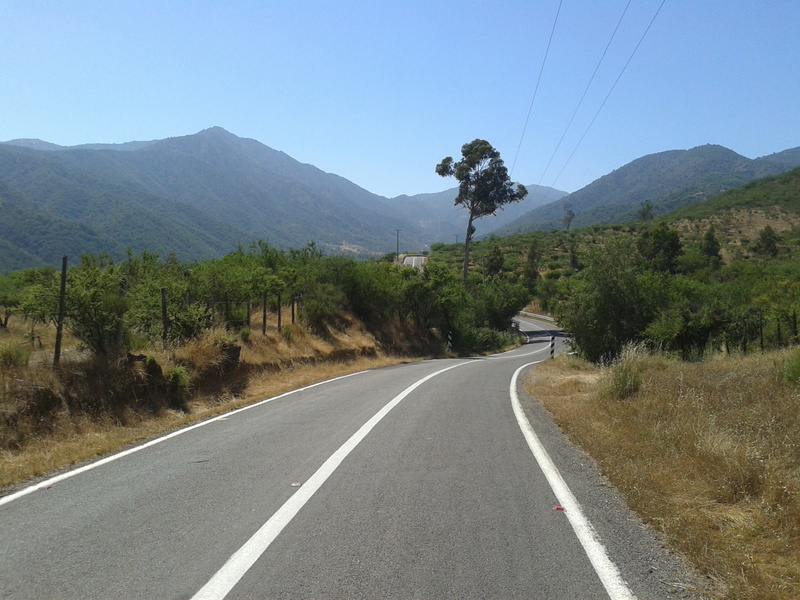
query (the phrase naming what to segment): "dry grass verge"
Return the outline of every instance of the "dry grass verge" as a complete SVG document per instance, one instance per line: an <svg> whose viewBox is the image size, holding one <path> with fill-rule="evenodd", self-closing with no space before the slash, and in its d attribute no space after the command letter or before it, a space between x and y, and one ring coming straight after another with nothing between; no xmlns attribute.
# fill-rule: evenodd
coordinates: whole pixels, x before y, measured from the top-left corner
<svg viewBox="0 0 800 600"><path fill-rule="evenodd" d="M59 376L50 367L52 346L46 342L18 361L15 353L0 370L0 487L9 486L118 449L188 424L294 389L343 374L394 364L409 357L400 358L382 352L376 340L352 321L346 329L328 332L324 337L315 336L299 325L287 325L279 331L275 326L264 336L260 333L248 335L246 343L241 337L223 330L212 330L185 345L146 352L149 359L162 368L167 383L175 373L185 373L189 387L178 403L167 401L127 402L109 407L107 398L90 407L76 405L74 399L86 397L80 390L66 389L69 385L111 385L121 389L145 380L145 360L126 367L115 367L109 381L98 382L89 374L92 367L77 350L77 345L72 339ZM3 346L18 348L20 335L13 326L1 334ZM238 360L234 368L228 363L223 348L237 348Z"/></svg>
<svg viewBox="0 0 800 600"><path fill-rule="evenodd" d="M628 499L629 505L664 535L669 544L691 559L708 578L719 597L752 600L786 600L800 598L800 384L791 369L800 357L787 351L755 356L720 358L690 364L629 350L621 363L602 370L565 356L533 369L526 384L531 394L540 400L570 437L594 456L604 472Z"/></svg>

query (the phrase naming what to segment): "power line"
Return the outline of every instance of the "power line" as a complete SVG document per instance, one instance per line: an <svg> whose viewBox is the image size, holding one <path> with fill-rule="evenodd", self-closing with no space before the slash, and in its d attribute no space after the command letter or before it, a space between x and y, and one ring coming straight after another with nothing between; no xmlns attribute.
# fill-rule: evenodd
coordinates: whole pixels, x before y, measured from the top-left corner
<svg viewBox="0 0 800 600"><path fill-rule="evenodd" d="M552 188L556 183L569 163L606 103L608 99L630 63L639 47L647 34L664 5L667 0L662 0L661 4L648 25L617 78L581 137L567 160L550 187Z"/></svg>
<svg viewBox="0 0 800 600"><path fill-rule="evenodd" d="M509 176L512 176L528 124L534 103L539 87L543 72L549 52L555 30L558 20L563 0L560 0L557 12L550 35L545 53L537 80L533 95L526 118L524 126L511 168Z"/></svg>
<svg viewBox="0 0 800 600"><path fill-rule="evenodd" d="M603 61L614 38L630 5L633 0L628 1L609 40L581 97L565 129L542 174L537 184L538 187L544 178L568 131L571 126L578 111Z"/></svg>

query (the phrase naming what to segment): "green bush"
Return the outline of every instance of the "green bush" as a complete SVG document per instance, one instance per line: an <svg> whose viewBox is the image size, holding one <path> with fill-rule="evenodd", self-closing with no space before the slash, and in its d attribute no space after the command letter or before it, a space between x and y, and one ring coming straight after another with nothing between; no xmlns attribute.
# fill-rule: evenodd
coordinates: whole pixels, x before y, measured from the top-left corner
<svg viewBox="0 0 800 600"><path fill-rule="evenodd" d="M0 345L0 366L9 367L23 367L28 365L31 352L27 347L23 347L16 343L10 343L6 344Z"/></svg>
<svg viewBox="0 0 800 600"><path fill-rule="evenodd" d="M343 310L344 294L331 284L327 283L315 283L304 294L300 312L301 316L311 329L318 332L323 332L326 326L333 324L339 319Z"/></svg>
<svg viewBox="0 0 800 600"><path fill-rule="evenodd" d="M186 369L181 366L173 366L168 370L166 378L167 384L170 389L184 393L188 393L190 386L190 378Z"/></svg>
<svg viewBox="0 0 800 600"><path fill-rule="evenodd" d="M486 327L464 327L453 332L453 350L462 355L477 354L499 351L513 344L515 340L511 333L497 330Z"/></svg>
<svg viewBox="0 0 800 600"><path fill-rule="evenodd" d="M781 375L784 380L798 384L800 384L800 347L791 353L783 362L781 370Z"/></svg>
<svg viewBox="0 0 800 600"><path fill-rule="evenodd" d="M223 346L230 345L235 343L235 338L231 336L228 332L222 331L216 331L211 341L214 346Z"/></svg>

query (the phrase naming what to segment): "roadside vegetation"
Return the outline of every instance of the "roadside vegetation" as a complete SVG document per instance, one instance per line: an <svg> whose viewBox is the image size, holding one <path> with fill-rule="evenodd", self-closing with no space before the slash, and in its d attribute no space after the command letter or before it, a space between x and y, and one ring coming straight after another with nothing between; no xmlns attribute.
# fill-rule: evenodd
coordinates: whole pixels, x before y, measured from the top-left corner
<svg viewBox="0 0 800 600"><path fill-rule="evenodd" d="M642 204L638 221L569 230L575 214L565 216L564 229L472 241L468 256L463 245L434 244L422 271L396 265L392 255L368 262L321 254L314 244L283 252L262 241L213 261L188 264L146 253L116 262L104 256L85 256L68 270L64 297L65 336L58 364L54 366L61 275L51 268L16 271L0 276L0 486L20 481L197 419L340 373L418 357L479 354L515 344L511 319L522 308L554 316L569 335L574 354L533 369L528 384L569 436L588 451L632 505L676 549L692 559L720 598L785 600L800 597L800 337L797 312L800 293L800 168L720 195L702 204L654 219L651 205Z"/></svg>
<svg viewBox="0 0 800 600"><path fill-rule="evenodd" d="M98 370L97 362L72 335L66 336L63 363L57 371L52 368L53 329L40 328L42 347L19 343L28 327L21 317L13 316L5 332L0 329L0 440L0 486L10 485L103 454L205 418L341 374L388 365L403 360L400 356L385 353L374 337L353 321L322 339L300 324L288 325L279 332L275 315L268 319L267 335L253 334L246 343L240 339L240 357L235 365L229 362L222 345L236 342L225 328L210 329L188 343L149 349L146 360L129 364L116 362ZM28 364L2 361L9 353L22 353Z"/></svg>
<svg viewBox="0 0 800 600"><path fill-rule="evenodd" d="M545 405L568 436L589 452L635 510L708 577L710 591L721 598L786 600L800 597L800 361L797 309L800 301L800 170L770 177L656 220L644 205L638 221L573 230L552 230L478 241L474 246L470 276L475 282L487 274L526 286L538 311L554 315L571 337L573 354L532 369L527 385L532 395ZM433 246L431 259L452 265L458 262L458 246Z"/></svg>
<svg viewBox="0 0 800 600"><path fill-rule="evenodd" d="M800 349L786 349L762 353L708 356L702 361L689 362L661 354L652 354L641 346L627 346L615 362L604 367L565 355L531 370L525 384L529 392L549 410L557 424L595 459L600 468L646 522L662 534L670 546L690 559L708 580L708 590L717 597L744 600L788 600L800 597L800 380Z"/></svg>
<svg viewBox="0 0 800 600"><path fill-rule="evenodd" d="M510 321L528 299L524 289L498 280L465 287L458 273L435 263L422 271L400 266L390 260L360 261L320 253L313 244L299 250L281 251L261 242L214 261L185 265L147 253L118 262L104 256L86 256L67 270L65 295L60 294L60 273L51 268L16 271L0 277L0 485L6 485L84 459L169 428L311 381L340 373L419 357L493 352L516 342ZM64 306L64 338L59 353L55 353L61 298Z"/></svg>
<svg viewBox="0 0 800 600"><path fill-rule="evenodd" d="M540 231L502 238L491 238L474 243L468 279L476 283L488 278L524 286L543 312L556 317L562 327L570 333L576 352L591 362L612 362L628 343L644 343L648 348L676 354L686 360L700 360L707 351L720 350L729 353L781 348L798 342L798 309L800 297L800 168L785 174L760 180L676 213L656 218L642 205L639 221L573 230ZM440 244L431 247L431 260L454 268L463 258L463 247Z"/></svg>

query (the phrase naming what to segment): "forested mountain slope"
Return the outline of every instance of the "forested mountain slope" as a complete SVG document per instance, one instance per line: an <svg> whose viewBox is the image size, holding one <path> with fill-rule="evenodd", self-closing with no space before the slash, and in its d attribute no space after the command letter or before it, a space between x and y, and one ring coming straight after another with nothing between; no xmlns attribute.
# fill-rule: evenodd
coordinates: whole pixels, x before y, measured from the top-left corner
<svg viewBox="0 0 800 600"><path fill-rule="evenodd" d="M665 213L682 206L704 201L728 189L735 188L762 177L781 173L800 164L800 147L756 159L749 159L719 145L706 145L687 150L674 150L644 156L602 177L585 187L557 201L531 211L497 232L501 235L536 230L558 229L564 227L564 217L568 210L575 214L570 226L577 227L595 224L609 224L635 220L643 203L651 203L653 214Z"/></svg>
<svg viewBox="0 0 800 600"><path fill-rule="evenodd" d="M422 252L432 243L463 239L467 215L463 208L454 206L457 187L437 193L387 198L376 195L341 177L300 162L257 141L236 136L217 126L192 135L148 141L63 147L39 140L23 139L0 144L0 271L44 264L59 264L61 256L105 252L113 256L145 250L165 256L175 252L181 262L218 257L237 247L262 239L279 248L297 248L313 241L325 252L372 257L395 250L399 235L400 251ZM643 203L651 203L654 215L699 201L762 176L780 173L800 163L800 147L752 160L721 147L708 145L690 150L677 150L641 157L572 194L530 185L528 198L478 222L478 237L561 227L568 208L574 215L572 226L633 220Z"/></svg>

